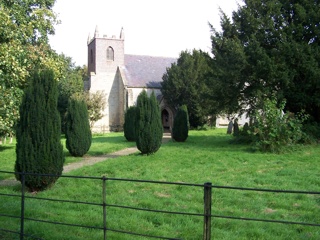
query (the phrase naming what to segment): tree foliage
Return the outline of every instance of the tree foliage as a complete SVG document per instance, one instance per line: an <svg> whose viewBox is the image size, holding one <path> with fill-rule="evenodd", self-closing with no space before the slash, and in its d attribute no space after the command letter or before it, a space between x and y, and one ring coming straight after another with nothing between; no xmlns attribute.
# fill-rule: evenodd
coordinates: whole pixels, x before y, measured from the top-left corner
<svg viewBox="0 0 320 240"><path fill-rule="evenodd" d="M251 129L249 132L249 138L254 140L258 148L263 151L270 152L282 152L299 143L303 143L305 140L305 135L302 130L302 124L306 119L306 115L300 114L294 114L289 112L285 113L283 111L285 106L285 102L281 103L280 107L277 107L277 102L273 100L266 99L264 103L263 108L255 113L255 122Z"/></svg>
<svg viewBox="0 0 320 240"><path fill-rule="evenodd" d="M210 58L208 54L201 51L193 50L192 53L185 51L181 52L177 62L172 64L167 70L163 77L162 87L161 91L168 104L176 110L179 106L186 105L188 109L190 125L195 128L202 125L206 122L206 118L209 114L208 107L209 102L207 96L206 76L210 72L209 61Z"/></svg>
<svg viewBox="0 0 320 240"><path fill-rule="evenodd" d="M162 142L163 130L161 119L161 114L159 106L153 91L149 98L145 90L139 94L137 101L136 124L136 141L137 147L142 154L147 154L147 155L155 153L160 147Z"/></svg>
<svg viewBox="0 0 320 240"><path fill-rule="evenodd" d="M175 141L182 142L186 141L187 137L188 139L189 124L187 107L188 106L184 105L180 107L179 108L174 119L173 127L172 132L172 137Z"/></svg>
<svg viewBox="0 0 320 240"><path fill-rule="evenodd" d="M87 107L85 101L81 98L71 97L69 101L66 120L66 146L72 156L80 157L87 153L91 146L92 136L89 123L88 112Z"/></svg>
<svg viewBox="0 0 320 240"><path fill-rule="evenodd" d="M62 132L65 133L65 120L69 99L74 95L83 94L84 90L84 78L87 77L83 73L86 68L85 66L81 67L76 67L71 58L66 56L62 54L58 57L60 57L64 64L61 69L62 76L58 84L59 93L58 104L58 109L60 113L61 121Z"/></svg>
<svg viewBox="0 0 320 240"><path fill-rule="evenodd" d="M16 156L15 171L20 172L38 174L52 174L57 176L47 176L25 175L25 185L32 191L37 191L45 189L54 183L61 174L63 169L64 157L63 148L60 139L60 117L57 108L57 100L58 96L57 83L54 79L52 71L46 71L40 72L36 72L33 77L30 84L26 90L23 97L22 103L20 107L20 119L17 126L17 137ZM16 176L17 180L22 181L21 175L17 173Z"/></svg>
<svg viewBox="0 0 320 240"><path fill-rule="evenodd" d="M27 80L30 72L37 68L49 68L53 70L57 79L60 77L59 70L60 62L58 56L51 49L48 43L48 35L54 34L54 25L58 22L55 15L52 10L55 0L37 0L33 1L29 0L4 0L0 2L0 136L14 133L13 127L19 117L18 110L21 100L23 94L23 90L27 84Z"/></svg>
<svg viewBox="0 0 320 240"><path fill-rule="evenodd" d="M94 93L86 92L85 92L84 96L88 109L90 125L91 129L94 125L94 123L103 117L103 113L102 113L106 106L106 97L104 92L102 91L98 91Z"/></svg>
<svg viewBox="0 0 320 240"><path fill-rule="evenodd" d="M320 71L319 64L320 56L319 41L320 3L316 1L308 1L300 0L296 1L272 0L245 0L243 5L233 14L232 21L223 13L221 13L221 23L222 31L219 32L212 28L212 52L214 56L212 63L213 71L209 83L211 91L211 98L217 103L215 111L223 111L227 113L244 110L253 115L256 109L261 109L266 98L275 98L278 104L286 100L286 110L295 113L305 110L314 120L320 121Z"/></svg>
<svg viewBox="0 0 320 240"><path fill-rule="evenodd" d="M136 116L137 108L134 106L132 106L128 108L125 114L125 120L123 128L124 128L124 135L128 142L129 141L136 141L136 135L135 137L136 132L136 128L135 130L136 124Z"/></svg>

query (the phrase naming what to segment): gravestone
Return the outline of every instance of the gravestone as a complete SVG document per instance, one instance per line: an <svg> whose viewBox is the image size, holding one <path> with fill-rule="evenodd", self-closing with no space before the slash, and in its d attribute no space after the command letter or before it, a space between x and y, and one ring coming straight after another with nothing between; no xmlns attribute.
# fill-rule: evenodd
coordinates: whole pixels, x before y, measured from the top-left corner
<svg viewBox="0 0 320 240"><path fill-rule="evenodd" d="M239 135L239 130L238 119L235 119L234 122L233 129L233 133L235 136Z"/></svg>
<svg viewBox="0 0 320 240"><path fill-rule="evenodd" d="M233 127L233 123L231 119L228 125L227 132L227 134L232 134Z"/></svg>

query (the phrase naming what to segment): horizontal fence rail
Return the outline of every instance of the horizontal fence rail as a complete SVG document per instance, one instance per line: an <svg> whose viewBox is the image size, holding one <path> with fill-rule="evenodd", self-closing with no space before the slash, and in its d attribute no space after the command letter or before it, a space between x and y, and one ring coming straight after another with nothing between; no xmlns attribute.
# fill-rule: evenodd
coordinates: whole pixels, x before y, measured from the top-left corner
<svg viewBox="0 0 320 240"><path fill-rule="evenodd" d="M212 218L230 219L235 220L285 224L309 226L316 227L320 227L320 223L299 222L280 220L252 218L212 214L212 189L221 189L237 191L270 192L271 193L300 194L320 195L320 192L314 191L279 190L266 189L260 188L247 188L227 186L218 186L208 182L203 184L199 184L179 182L172 182L145 180L114 178L110 178L105 176L101 177L74 176L66 175L60 176L49 174L40 174L0 171L0 173L9 174L21 175L21 194L8 194L0 192L0 196L21 198L20 216L0 213L0 217L20 219L20 231L14 231L0 227L0 231L19 235L21 240L25 238L42 239L25 233L24 226L25 221L30 221L64 226L90 229L103 231L103 239L107 239L107 233L112 232L145 237L151 239L179 239L179 238L160 236L156 236L109 228L107 226L107 207L114 208L128 209L138 211L143 211L166 214L199 217L203 217L203 240L211 240L211 224ZM121 205L107 203L107 198L108 194L107 189L107 182L112 181L135 183L144 183L166 185L172 185L188 187L197 187L203 189L203 213L171 211L145 208ZM25 176L34 175L41 176L88 180L102 182L102 191L101 202L90 202L73 200L46 198L26 195ZM32 199L40 201L45 201L78 204L94 206L102 208L102 216L103 214L102 226L94 226L52 221L27 217L25 215L25 200Z"/></svg>

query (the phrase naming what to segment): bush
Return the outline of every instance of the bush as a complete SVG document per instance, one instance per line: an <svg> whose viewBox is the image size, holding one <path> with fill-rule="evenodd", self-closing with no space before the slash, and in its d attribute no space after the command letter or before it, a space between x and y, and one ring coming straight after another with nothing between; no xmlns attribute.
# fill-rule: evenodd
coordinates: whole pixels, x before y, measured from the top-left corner
<svg viewBox="0 0 320 240"><path fill-rule="evenodd" d="M188 137L189 123L188 118L188 114L187 107L188 106L184 105L179 108L175 117L174 120L172 132L172 137L175 141L180 142L185 142Z"/></svg>
<svg viewBox="0 0 320 240"><path fill-rule="evenodd" d="M71 155L76 157L80 157L87 153L91 145L92 137L88 115L88 112L86 104L84 100L80 98L73 97L69 99L66 120L66 146L68 150Z"/></svg>
<svg viewBox="0 0 320 240"><path fill-rule="evenodd" d="M142 154L146 154L148 155L156 152L160 147L162 142L163 130L161 119L161 115L159 105L153 92L150 97L150 99L147 95L146 91L142 91L139 95L137 100L136 135L136 141L137 147Z"/></svg>
<svg viewBox="0 0 320 240"><path fill-rule="evenodd" d="M135 133L136 130L135 129L136 111L137 111L135 106L132 106L128 108L125 114L125 120L123 128L124 128L124 135L128 142L129 141L134 141L136 140Z"/></svg>
<svg viewBox="0 0 320 240"><path fill-rule="evenodd" d="M302 130L302 122L307 118L303 114L299 114L295 115L291 113L283 113L285 103L284 101L278 109L275 100L266 100L263 108L261 112L257 112L255 116L256 119L254 127L254 131L252 133L257 135L256 142L257 146L263 151L274 152L282 152L287 148L294 145L302 142L304 138L304 134Z"/></svg>
<svg viewBox="0 0 320 240"><path fill-rule="evenodd" d="M20 172L38 174L50 174L57 175L57 177L47 176L25 175L25 185L32 191L40 191L45 189L54 183L62 173L64 160L63 147L60 141L60 131L61 127L60 116L57 106L58 92L57 83L54 79L53 72L48 70L40 72L35 72L29 86L26 88L20 108L20 119L18 122L16 135L17 139L16 154L15 171ZM22 181L21 175L17 173L15 176L18 181Z"/></svg>

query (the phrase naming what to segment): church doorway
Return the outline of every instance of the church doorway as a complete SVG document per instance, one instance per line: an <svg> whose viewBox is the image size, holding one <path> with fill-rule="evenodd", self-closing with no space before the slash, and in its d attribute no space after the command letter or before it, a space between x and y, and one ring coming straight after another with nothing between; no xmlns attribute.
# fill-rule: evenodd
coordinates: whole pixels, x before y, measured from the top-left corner
<svg viewBox="0 0 320 240"><path fill-rule="evenodd" d="M161 113L162 119L162 123L164 131L165 132L170 132L171 128L171 121L172 123L171 118L169 112L165 109L163 109Z"/></svg>

